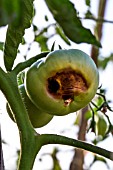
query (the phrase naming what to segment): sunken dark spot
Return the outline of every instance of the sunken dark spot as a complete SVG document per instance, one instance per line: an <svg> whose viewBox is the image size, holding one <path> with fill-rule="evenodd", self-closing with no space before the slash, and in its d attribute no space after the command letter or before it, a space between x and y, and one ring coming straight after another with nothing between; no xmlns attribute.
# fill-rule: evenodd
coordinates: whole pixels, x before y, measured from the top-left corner
<svg viewBox="0 0 113 170"><path fill-rule="evenodd" d="M58 89L59 91L60 86L58 82L54 79L50 78L49 80L48 78L48 88L51 93L57 93Z"/></svg>

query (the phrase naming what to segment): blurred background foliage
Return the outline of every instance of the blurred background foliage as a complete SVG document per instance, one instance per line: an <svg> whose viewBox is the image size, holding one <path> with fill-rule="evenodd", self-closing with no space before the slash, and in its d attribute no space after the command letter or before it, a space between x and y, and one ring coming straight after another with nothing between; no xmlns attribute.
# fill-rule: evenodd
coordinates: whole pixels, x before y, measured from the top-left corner
<svg viewBox="0 0 113 170"><path fill-rule="evenodd" d="M24 60L28 60L27 59L34 43L40 51L50 51L53 45L57 44L57 48L64 48L62 43L66 45L67 48L71 48L75 44L80 44L82 43L90 45L91 52L91 56L96 64L99 70L105 70L108 64L113 61L113 52L108 56L103 56L101 53L102 44L101 39L103 35L102 28L104 23L113 23L113 22L104 19L105 10L107 2L106 0L100 0L98 3L98 13L96 17L92 11L91 0L84 0L83 5L87 6L83 17L76 7L76 3L80 2L73 3L68 0L45 0L44 2L52 16L52 21L49 15L45 13L44 20L44 25L40 22L39 24L36 15L38 7L36 7L38 1L34 1L35 5L33 6L33 0L8 0L0 0L0 14L1 18L0 27L8 27L7 29L6 38L5 42L0 42L0 50L3 51L4 59L5 66L7 71L10 71L14 65L15 60L18 55L23 57ZM105 140L110 136L108 135L113 135L113 126L110 120L108 112L112 112L111 103L106 97L106 90L101 85L98 90L97 94L92 102L84 109L76 113L75 120L73 126L78 126L78 134L75 134L75 138L77 137L81 140L86 140L86 133L95 133L95 138L89 142L91 142L96 145L100 142ZM73 157L70 161L70 170L83 170L85 166L85 159L86 153L75 149L73 149ZM51 153L44 153L50 155L52 159L53 163L52 170L61 170L62 168L59 160L57 156L59 152L63 152L59 148L55 147ZM90 169L96 161L100 161L104 163L109 170L109 166L107 160L98 156L93 155L93 159L90 165L85 169ZM32 31L32 41L28 42L27 41L24 35L26 31L24 30L30 27ZM84 27L83 22L88 20L95 23L95 27L92 32L89 27ZM24 80L25 73L23 72L18 75L18 80L19 84L23 84ZM23 55L21 47L20 46L25 47L26 51ZM56 41L56 35L59 39L59 41ZM43 154L40 162L45 155ZM20 153L17 151L17 155ZM29 33L26 34L29 36Z"/></svg>

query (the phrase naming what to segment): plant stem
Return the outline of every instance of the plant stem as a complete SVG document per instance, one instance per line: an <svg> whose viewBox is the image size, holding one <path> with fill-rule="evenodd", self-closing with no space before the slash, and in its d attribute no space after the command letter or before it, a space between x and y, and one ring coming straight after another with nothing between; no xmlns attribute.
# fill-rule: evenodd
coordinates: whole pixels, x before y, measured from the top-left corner
<svg viewBox="0 0 113 170"><path fill-rule="evenodd" d="M108 1L106 0L101 0L99 1L98 12L98 19L99 17L104 19L105 12L106 6ZM100 42L102 37L103 22L99 23L97 21L95 28L95 34L97 37ZM91 56L97 66L98 66L98 60L99 48L98 48L94 46L92 46L91 52Z"/></svg>
<svg viewBox="0 0 113 170"><path fill-rule="evenodd" d="M60 144L65 145L72 146L86 150L100 155L109 159L113 161L113 152L107 150L94 145L90 144L89 143L74 139L63 136L52 134L43 134L37 137L38 141L37 139L38 144L40 140L41 145L52 144Z"/></svg>
<svg viewBox="0 0 113 170"><path fill-rule="evenodd" d="M2 147L2 143L1 130L1 126L0 129L0 170L5 170L4 164L3 153Z"/></svg>
<svg viewBox="0 0 113 170"><path fill-rule="evenodd" d="M106 23L113 24L113 21L111 20L107 20L103 18L99 17L97 18L93 16L90 16L86 17L78 17L82 20L87 20L85 19L90 20L92 20L96 22L102 23Z"/></svg>
<svg viewBox="0 0 113 170"><path fill-rule="evenodd" d="M16 75L15 75L11 73L5 73L1 68L0 70L0 88L3 93L5 96L14 114L17 125L20 131L23 131L21 130L26 129L26 126L31 128L31 124L29 120L28 115L27 115L25 106L23 102L20 94L19 91L17 83Z"/></svg>
<svg viewBox="0 0 113 170"><path fill-rule="evenodd" d="M31 122L30 121L24 104L22 100L21 96L19 92L16 75L14 72L6 73L0 68L0 88L3 93L5 96L14 114L14 117L15 119L19 130L20 136L21 149L19 165L18 169L21 170L31 170L35 159L36 153L37 155L37 150L35 146L35 139L36 133L32 126Z"/></svg>

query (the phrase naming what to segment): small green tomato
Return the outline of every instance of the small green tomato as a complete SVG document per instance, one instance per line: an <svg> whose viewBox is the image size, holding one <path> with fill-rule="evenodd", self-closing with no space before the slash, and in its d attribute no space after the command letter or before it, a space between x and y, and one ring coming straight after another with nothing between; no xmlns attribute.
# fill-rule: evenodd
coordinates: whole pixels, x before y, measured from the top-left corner
<svg viewBox="0 0 113 170"><path fill-rule="evenodd" d="M65 115L78 110L86 106L93 98L97 90L99 82L99 76L97 68L93 60L85 53L80 50L74 49L70 49L68 50L57 50L49 53L43 60L39 60L30 67L26 74L26 83L25 81L26 86L25 86L27 94L34 104L42 110L49 113L49 114L60 115Z"/></svg>
<svg viewBox="0 0 113 170"><path fill-rule="evenodd" d="M26 108L27 109L30 120L34 128L38 128L42 127L50 122L53 117L53 115L51 115L41 110L34 105L28 97L26 93L24 85L20 85L19 87L21 95L25 104ZM14 120L13 116L12 111L8 103L7 102L6 109L7 107L7 111L11 119L14 121Z"/></svg>
<svg viewBox="0 0 113 170"><path fill-rule="evenodd" d="M98 116L97 129L97 135L102 135L100 136L104 137L108 129L108 124L105 116L104 116L100 114Z"/></svg>

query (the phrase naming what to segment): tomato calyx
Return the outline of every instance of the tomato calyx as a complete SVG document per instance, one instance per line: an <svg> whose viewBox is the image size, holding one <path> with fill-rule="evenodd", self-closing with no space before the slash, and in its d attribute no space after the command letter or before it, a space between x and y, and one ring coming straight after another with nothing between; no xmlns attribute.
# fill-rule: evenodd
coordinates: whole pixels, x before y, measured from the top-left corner
<svg viewBox="0 0 113 170"><path fill-rule="evenodd" d="M62 70L59 70L61 71L55 73L51 78L50 76L47 80L47 90L50 96L51 95L53 98L58 99L62 99L64 100L64 104L65 106L69 106L72 101L74 100L74 96L77 95L79 95L79 93L83 93L87 91L88 87L88 85L85 79L82 74L79 73L71 68L66 68Z"/></svg>

